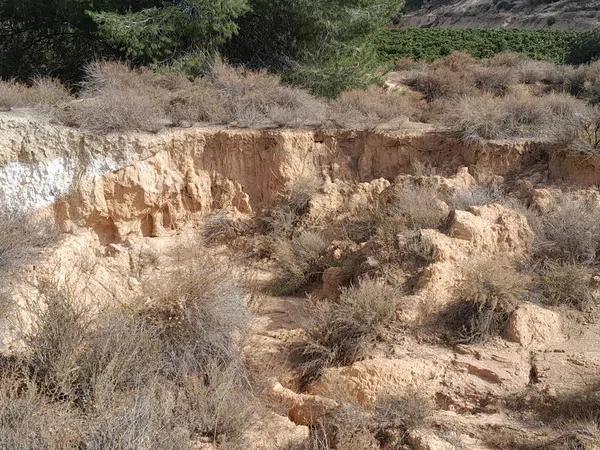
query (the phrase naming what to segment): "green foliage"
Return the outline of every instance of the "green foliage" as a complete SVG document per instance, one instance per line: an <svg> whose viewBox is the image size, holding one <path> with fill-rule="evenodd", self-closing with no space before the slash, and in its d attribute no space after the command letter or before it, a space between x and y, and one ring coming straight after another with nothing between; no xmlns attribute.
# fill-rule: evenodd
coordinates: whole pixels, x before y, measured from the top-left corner
<svg viewBox="0 0 600 450"><path fill-rule="evenodd" d="M238 30L235 20L249 9L246 0L178 0L159 7L150 8L124 14L113 12L89 13L99 29L99 35L110 44L118 48L130 59L139 63L157 62L195 50L215 50L233 36Z"/></svg>
<svg viewBox="0 0 600 450"><path fill-rule="evenodd" d="M239 21L240 32L225 49L225 53L230 60L256 68L268 68L278 70L286 70L293 66L296 62L314 57L318 48L322 51L337 42L349 43L359 37L367 36L388 22L392 14L402 9L402 2L391 0L250 0L251 12L243 16Z"/></svg>
<svg viewBox="0 0 600 450"><path fill-rule="evenodd" d="M333 98L338 96L343 91L356 88L365 88L370 85L380 83L382 74L391 67L380 62L376 48L367 39L351 44L339 43L317 53L284 74L284 80L307 89L315 95Z"/></svg>
<svg viewBox="0 0 600 450"><path fill-rule="evenodd" d="M573 44L567 57L567 62L571 64L582 64L591 62L600 59L600 30L596 30L586 34L576 42Z"/></svg>
<svg viewBox="0 0 600 450"><path fill-rule="evenodd" d="M0 74L2 78L16 78L27 81L35 75L48 75L66 80L72 80L79 77L85 64L95 57L111 55L115 53L95 36L96 26L86 14L87 10L124 12L128 10L135 11L162 3L157 0L130 0L126 2L119 0L0 0Z"/></svg>
<svg viewBox="0 0 600 450"><path fill-rule="evenodd" d="M581 38L581 33L574 31L559 31L537 30L533 31L512 29L456 29L434 28L416 28L412 29L386 29L377 34L377 45L382 61L388 61L405 57L421 60L432 60L446 56L455 51L465 51L476 57L487 58L504 51L509 51L523 53L534 59L549 60L558 63L564 63L571 48L577 40Z"/></svg>
<svg viewBox="0 0 600 450"><path fill-rule="evenodd" d="M374 33L387 23L402 7L402 2L390 0L251 0L252 12L242 17L239 23L241 32L225 47L225 54L232 62L241 63L252 68L265 68L282 73L287 81L306 87L313 93L331 97L348 88L365 86L376 81L380 64L377 50L373 43Z"/></svg>

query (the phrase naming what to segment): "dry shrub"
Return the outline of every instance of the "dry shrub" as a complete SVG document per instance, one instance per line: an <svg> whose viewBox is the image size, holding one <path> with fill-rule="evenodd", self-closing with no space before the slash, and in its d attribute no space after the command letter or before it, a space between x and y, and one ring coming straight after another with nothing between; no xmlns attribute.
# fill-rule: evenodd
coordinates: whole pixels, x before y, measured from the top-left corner
<svg viewBox="0 0 600 450"><path fill-rule="evenodd" d="M540 229L536 236L536 251L537 257L555 259L563 261L574 261L584 263L591 263L597 258L600 247L600 206L592 200L571 198L564 196L555 203L551 210L541 216L540 221Z"/></svg>
<svg viewBox="0 0 600 450"><path fill-rule="evenodd" d="M466 52L458 51L453 51L451 54L443 58L438 59L430 65L434 68L439 68L443 67L455 72L467 71L480 64L479 60L474 57L470 54Z"/></svg>
<svg viewBox="0 0 600 450"><path fill-rule="evenodd" d="M457 102L452 110L448 113L444 120L447 124L456 124L456 128L460 130L464 138L469 140L474 139L494 139L502 137L508 132L506 122L507 120L506 113L503 108L503 101L489 94L484 95L464 97Z"/></svg>
<svg viewBox="0 0 600 450"><path fill-rule="evenodd" d="M552 85L559 85L564 82L565 76L560 67L553 63L545 61L530 60L526 60L517 68L516 68L520 82L525 84L544 83Z"/></svg>
<svg viewBox="0 0 600 450"><path fill-rule="evenodd" d="M510 87L518 82L518 77L513 68L507 67L490 67L483 66L473 69L473 78L475 86L481 91L497 95L503 95L507 93Z"/></svg>
<svg viewBox="0 0 600 450"><path fill-rule="evenodd" d="M236 238L248 232L250 225L242 219L231 214L226 211L219 211L206 216L202 225L202 236L205 243L212 244L219 242L230 242Z"/></svg>
<svg viewBox="0 0 600 450"><path fill-rule="evenodd" d="M13 377L2 377L0 381L0 448L9 449L31 450L44 449L68 449L77 448L79 441L80 420L76 411L63 404L55 404L50 402L38 392L35 385L31 383L25 383L21 380Z"/></svg>
<svg viewBox="0 0 600 450"><path fill-rule="evenodd" d="M348 365L364 357L367 350L376 339L381 336L386 326L394 320L396 308L401 293L397 287L388 284L381 280L365 278L357 285L342 289L338 303L322 303L315 308L314 322L307 331L307 340L294 353L296 363L300 372L303 383L307 384L317 379L328 366Z"/></svg>
<svg viewBox="0 0 600 450"><path fill-rule="evenodd" d="M187 263L186 267L178 270L169 276L169 282L151 287L151 299L140 306L138 313L145 320L160 326L162 343L169 357L170 369L175 373L194 373L204 365L214 361L224 365L235 361L238 355L236 340L248 328L251 318L245 304L245 295L243 287L231 277L231 270L206 255L200 254Z"/></svg>
<svg viewBox="0 0 600 450"><path fill-rule="evenodd" d="M276 237L272 244L272 255L279 268L280 274L273 289L280 295L291 294L297 293L319 277L322 273L326 266L321 258L328 245L328 243L320 233L304 229L290 239L282 237Z"/></svg>
<svg viewBox="0 0 600 450"><path fill-rule="evenodd" d="M569 116L563 122L563 126L557 129L555 138L563 147L567 152L577 155L598 155L600 152L600 107L596 106L583 109Z"/></svg>
<svg viewBox="0 0 600 450"><path fill-rule="evenodd" d="M370 87L365 90L355 90L344 92L332 103L332 119L335 124L343 128L360 129L367 129L372 128L379 124L395 120L404 121L414 116L416 112L415 100L406 93L389 92L379 87Z"/></svg>
<svg viewBox="0 0 600 450"><path fill-rule="evenodd" d="M580 110L583 105L571 97L565 94L555 94L542 97L536 97L524 90L513 90L504 97L497 97L487 94L462 98L455 103L453 108L446 116L444 120L449 125L458 128L466 139L540 138L548 138L555 137L557 129L564 129L570 118Z"/></svg>
<svg viewBox="0 0 600 450"><path fill-rule="evenodd" d="M433 228L438 228L447 217L448 213L447 207L439 198L437 188L428 186L403 186L399 185L394 187L387 203L383 208L387 216L392 218L401 218L409 229L414 230Z"/></svg>
<svg viewBox="0 0 600 450"><path fill-rule="evenodd" d="M154 448L178 449L188 447L190 439L205 436L218 443L237 441L248 426L252 416L252 399L237 344L250 323L242 288L230 279L231 271L205 256L198 256L187 269L175 271L167 283L156 285L148 297L133 304L96 310L81 303L76 293L50 282L37 286L42 296L29 304L30 326L23 327L26 350L11 371L21 386L31 386L31 390L21 388L16 394L25 401L29 392L35 392L42 412L49 408L60 412L43 424L47 430L39 447L8 447L13 448ZM73 443L63 447L51 445L48 436L58 428L73 439ZM63 427L60 421L65 414L76 414L80 421Z"/></svg>
<svg viewBox="0 0 600 450"><path fill-rule="evenodd" d="M543 398L536 406L541 419L560 433L558 437L546 443L543 448L552 450L577 449L594 449L600 445L600 392L596 386L591 389L561 395L551 398Z"/></svg>
<svg viewBox="0 0 600 450"><path fill-rule="evenodd" d="M504 261L484 260L475 263L467 271L464 279L458 286L455 293L457 303L446 312L448 325L454 330L455 334L453 341L461 343L475 343L484 342L493 336L501 335L509 317L526 291L527 281L525 277L506 265Z"/></svg>
<svg viewBox="0 0 600 450"><path fill-rule="evenodd" d="M11 80L7 81L0 80L0 109L9 109L17 107L29 107L52 106L71 100L70 93L58 79L37 77L33 79L30 85L28 85Z"/></svg>
<svg viewBox="0 0 600 450"><path fill-rule="evenodd" d="M498 53L490 58L486 62L489 67L500 67L517 68L530 59L525 55L526 54L514 52L507 51Z"/></svg>
<svg viewBox="0 0 600 450"><path fill-rule="evenodd" d="M81 99L55 111L54 118L65 125L79 127L102 133L126 130L156 132L168 122L165 109L169 91L160 85L161 77L156 75L148 69L131 69L123 63L113 62L97 62L88 66L86 70L86 78L80 95Z"/></svg>
<svg viewBox="0 0 600 450"><path fill-rule="evenodd" d="M414 430L427 425L433 412L433 404L429 398L414 388L410 388L403 392L392 392L378 398L372 410L368 410L357 404L351 398L349 403L344 402L339 408L323 417L318 426L313 429L311 443L307 448L317 450L325 450L331 448L336 448L348 450L361 450L385 448L404 448L407 444L407 438L409 433Z"/></svg>
<svg viewBox="0 0 600 450"><path fill-rule="evenodd" d="M490 185L478 185L469 188L458 190L454 193L449 201L449 205L452 209L461 210L467 210L472 207L477 206L482 206L495 203L502 203L506 202L506 195L498 186Z"/></svg>
<svg viewBox="0 0 600 450"><path fill-rule="evenodd" d="M423 71L414 71L410 73L406 82L410 86L423 94L425 98L429 103L439 99L455 98L471 94L476 90L471 79L467 79L467 74L461 71L455 71L443 66L436 68L429 68Z"/></svg>
<svg viewBox="0 0 600 450"><path fill-rule="evenodd" d="M0 213L0 228L3 231L0 235L0 274L22 266L33 260L39 252L45 248L49 247L59 239L59 232L57 227L53 224L45 219L33 217L25 213L14 210L7 210Z"/></svg>
<svg viewBox="0 0 600 450"><path fill-rule="evenodd" d="M570 262L553 262L549 261L544 264L540 271L538 282L543 301L548 304L558 306L564 305L576 308L580 310L587 310L596 303L597 299L595 298L594 291L591 285L592 272L590 268L582 264Z"/></svg>
<svg viewBox="0 0 600 450"><path fill-rule="evenodd" d="M405 444L405 440L409 432L424 426L433 413L433 404L431 400L415 388L410 388L405 392L387 395L378 399L375 408L375 422L378 428L376 435L381 445L387 448L386 446L397 446Z"/></svg>
<svg viewBox="0 0 600 450"><path fill-rule="evenodd" d="M254 72L230 66L218 59L214 64L211 73L192 82L179 75L168 73L162 74L146 69L132 69L123 63L113 62L97 62L89 65L80 95L81 99L55 112L55 119L66 125L80 127L99 132L108 132L132 130L155 132L167 125L200 122L246 126L281 126L300 127L321 125L329 117L326 103L312 96L305 91L283 84L278 76L262 72Z"/></svg>
<svg viewBox="0 0 600 450"><path fill-rule="evenodd" d="M179 92L170 102L169 111L175 122L183 120L219 123L233 123L238 126L251 127L270 125L297 127L316 126L322 124L327 118L327 105L322 101L312 96L306 91L283 84L278 76L262 72L253 72L227 65L222 60L217 60L210 75L195 81L191 89Z"/></svg>
<svg viewBox="0 0 600 450"><path fill-rule="evenodd" d="M300 216L308 212L310 200L320 189L323 183L321 179L313 174L308 175L302 175L291 180L286 183L286 191L284 195L284 201L296 215Z"/></svg>

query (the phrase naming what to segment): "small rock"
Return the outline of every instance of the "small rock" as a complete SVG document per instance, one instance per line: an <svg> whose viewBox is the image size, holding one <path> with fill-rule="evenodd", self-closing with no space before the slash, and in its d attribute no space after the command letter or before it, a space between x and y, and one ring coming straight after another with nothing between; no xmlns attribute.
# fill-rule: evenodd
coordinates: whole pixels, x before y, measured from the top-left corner
<svg viewBox="0 0 600 450"><path fill-rule="evenodd" d="M454 450L457 448L448 442L437 436L433 430L415 430L409 433L408 440L413 450Z"/></svg>
<svg viewBox="0 0 600 450"><path fill-rule="evenodd" d="M524 303L517 308L512 314L507 324L505 331L505 336L508 340L519 343L526 347L533 345L538 345L554 341L560 337L561 323L559 315L552 311L530 303Z"/></svg>

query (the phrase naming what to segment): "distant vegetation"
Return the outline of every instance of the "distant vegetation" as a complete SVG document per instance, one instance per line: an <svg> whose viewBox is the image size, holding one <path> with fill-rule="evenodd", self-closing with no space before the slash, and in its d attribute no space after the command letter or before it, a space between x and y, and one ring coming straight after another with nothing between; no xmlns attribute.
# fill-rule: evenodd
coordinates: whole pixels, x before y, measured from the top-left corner
<svg viewBox="0 0 600 450"><path fill-rule="evenodd" d="M388 29L380 32L377 36L377 46L382 59L386 61L406 57L421 60L434 60L448 55L454 51L464 51L478 58L487 58L504 51L509 51L523 53L534 59L547 60L559 63L567 63L567 58L576 42L582 39L584 33L573 31L557 31L537 30L533 31L512 29L454 29L432 28L415 28L413 29Z"/></svg>

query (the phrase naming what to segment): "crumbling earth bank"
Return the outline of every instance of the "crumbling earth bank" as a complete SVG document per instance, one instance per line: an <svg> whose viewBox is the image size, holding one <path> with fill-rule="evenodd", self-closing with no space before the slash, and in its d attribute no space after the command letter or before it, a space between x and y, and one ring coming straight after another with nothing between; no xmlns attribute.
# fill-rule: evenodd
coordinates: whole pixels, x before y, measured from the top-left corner
<svg viewBox="0 0 600 450"><path fill-rule="evenodd" d="M431 250L432 257L413 274L414 289L403 298L396 315L403 337L383 346L377 344L368 357L346 366L327 368L319 379L303 388L289 356L293 346L304 339L306 314L315 306L308 298L272 296L263 290L251 337L243 344L249 371L262 383L258 394L270 410L248 437L249 448L279 448L306 440L309 430L348 401L368 410L386 393L419 390L434 402L434 413L427 425L411 431L404 445L417 449L495 448L488 439L501 428L511 431L510 443L528 433L529 443L540 445L558 436L556 431L541 425L527 432L531 424L509 407L512 401L534 391L553 398L593 387L600 372L600 327L591 321L574 333L562 312L527 300L512 311L501 336L486 343L449 345L415 334L453 302L452 293L464 278L464 268L471 260L484 257L514 263L525 260L534 246L534 232L524 213L509 204L495 203L455 210L449 203L454 194L482 185L509 186L526 203L542 207L567 187L596 185L599 161L549 156L551 150L542 142L512 142L466 143L447 133L428 130L408 133L332 131L200 129L194 128L166 131L156 135L97 136L16 117L2 117L0 124L0 201L4 207L47 208L68 237L36 270L52 272L60 261L62 278L82 271L81 258L95 268L87 277L106 302L136 294L146 278L181 263L171 258L169 251L193 240L194 230L211 212L224 211L251 219L280 204L289 183L305 178L318 179L321 187L310 195L308 216L316 219L345 205L355 212L386 199L397 187L432 186L444 195L447 218L442 227L418 230L419 240ZM222 256L261 274L253 279L258 290L272 274L272 265L243 256L226 244L218 250ZM313 293L322 298L335 298L343 281L339 271L330 270L321 277ZM376 268L380 256L367 245L330 249L335 255L361 254ZM142 254L155 255L150 268L144 267Z"/></svg>

